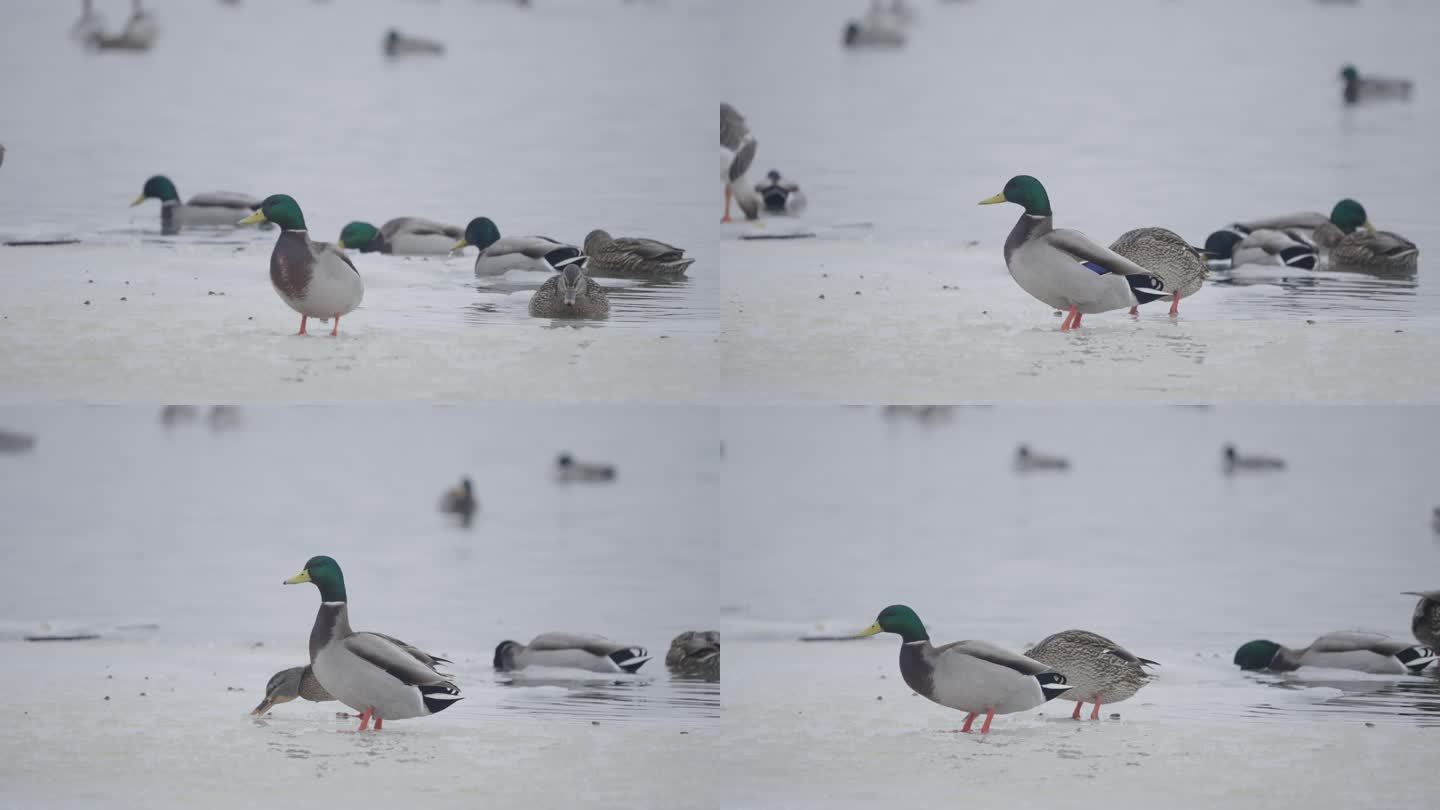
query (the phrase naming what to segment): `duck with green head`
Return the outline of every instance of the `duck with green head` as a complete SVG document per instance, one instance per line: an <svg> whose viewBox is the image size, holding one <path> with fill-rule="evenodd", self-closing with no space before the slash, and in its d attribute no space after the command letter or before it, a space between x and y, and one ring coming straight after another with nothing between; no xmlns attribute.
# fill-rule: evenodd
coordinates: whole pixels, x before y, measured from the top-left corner
<svg viewBox="0 0 1440 810"><path fill-rule="evenodd" d="M1315 269L1322 251L1328 253L1331 269L1378 271L1413 270L1419 252L1412 243L1391 232L1377 232L1370 222L1365 207L1354 199L1346 198L1337 202L1328 216L1318 212L1301 212L1235 223L1210 235L1206 241L1206 250L1217 259L1229 259L1233 267L1248 264L1274 264L1305 269Z"/></svg>
<svg viewBox="0 0 1440 810"><path fill-rule="evenodd" d="M1337 204L1328 223L1315 230L1316 242L1329 250L1329 269L1384 274L1416 272L1418 261L1418 248L1413 242L1394 232L1377 230L1371 223L1363 206L1353 200L1346 199Z"/></svg>
<svg viewBox="0 0 1440 810"><path fill-rule="evenodd" d="M367 730L370 719L375 719L375 730L380 730L384 720L406 719L438 713L460 701L460 691L447 677L436 671L433 664L422 661L389 636L371 632L354 632L349 625L347 596L343 574L337 562L327 555L310 558L299 573L285 580L284 584L314 583L322 601L310 634L311 667L321 686L338 700L360 713L359 731Z"/></svg>
<svg viewBox="0 0 1440 810"><path fill-rule="evenodd" d="M496 224L487 217L476 217L468 224L461 239L452 246L453 251L473 245L480 250L473 268L477 276L499 275L511 270L527 270L541 272L555 272L559 261L581 255L578 248L544 236L502 237Z"/></svg>
<svg viewBox="0 0 1440 810"><path fill-rule="evenodd" d="M1354 65L1346 64L1340 72L1339 77L1343 83L1342 98L1345 103L1351 105L1367 101L1398 99L1409 99L1413 88L1413 83L1410 79L1392 78L1368 75L1362 76Z"/></svg>
<svg viewBox="0 0 1440 810"><path fill-rule="evenodd" d="M303 214L297 202L289 195L277 194L266 198L256 212L241 220L241 224L272 222L282 229L271 254L270 275L273 287L285 303L302 316L298 335L306 335L307 318L334 319L331 336L337 336L340 317L356 309L363 299L364 286L358 271L344 251L328 243L314 242L309 239Z"/></svg>
<svg viewBox="0 0 1440 810"><path fill-rule="evenodd" d="M343 249L352 249L364 253L376 252L397 255L444 255L450 253L455 241L463 237L463 231L459 227L416 217L403 217L389 220L378 228L367 222L353 221L345 225L337 241L337 246Z"/></svg>
<svg viewBox="0 0 1440 810"><path fill-rule="evenodd" d="M978 715L986 715L980 733L988 733L994 715L1018 712L1034 708L1065 693L1069 688L1065 676L1043 663L983 641L961 641L938 647L932 645L925 627L914 610L904 605L891 605L880 612L875 622L856 637L865 637L884 632L898 635L902 638L899 660L902 677L911 689L934 702L968 713L962 731L968 733Z"/></svg>
<svg viewBox="0 0 1440 810"><path fill-rule="evenodd" d="M155 175L146 180L141 192L131 203L132 207L142 204L150 198L160 201L162 235L173 235L188 227L235 228L238 220L259 208L262 201L251 195L225 191L215 191L197 194L182 204L174 183L167 176Z"/></svg>
<svg viewBox="0 0 1440 810"><path fill-rule="evenodd" d="M1152 300L1173 297L1160 278L1133 261L1090 240L1078 231L1054 228L1051 205L1045 187L1033 176L1021 175L1010 179L1000 193L981 201L981 205L1013 202L1024 209L1004 244L1004 257L1012 278L1025 291L1053 308L1068 312L1060 331L1080 327L1082 315L1134 307Z"/></svg>
<svg viewBox="0 0 1440 810"><path fill-rule="evenodd" d="M1321 636L1308 646L1297 650L1288 648L1269 640L1254 640L1242 645L1236 652L1233 663L1244 670L1292 671L1304 666L1345 669L1378 674L1418 674L1436 661L1435 652L1425 645L1412 645L1380 634L1359 632L1335 632Z"/></svg>

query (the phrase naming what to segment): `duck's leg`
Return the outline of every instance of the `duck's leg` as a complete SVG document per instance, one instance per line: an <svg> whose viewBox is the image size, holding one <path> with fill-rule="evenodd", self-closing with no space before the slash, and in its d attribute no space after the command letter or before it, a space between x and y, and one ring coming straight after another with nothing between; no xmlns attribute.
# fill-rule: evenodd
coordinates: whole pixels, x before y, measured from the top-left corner
<svg viewBox="0 0 1440 810"><path fill-rule="evenodd" d="M1129 311L1129 315L1138 317L1138 306L1132 306Z"/></svg>
<svg viewBox="0 0 1440 810"><path fill-rule="evenodd" d="M1083 314L1078 312L1078 309L1075 313L1073 321L1071 325L1072 330L1080 328Z"/></svg>
<svg viewBox="0 0 1440 810"><path fill-rule="evenodd" d="M377 731L381 730L383 722L383 718L377 717L376 716L374 729Z"/></svg>
<svg viewBox="0 0 1440 810"><path fill-rule="evenodd" d="M732 191L730 185L727 183L724 188L725 202L725 208L721 223L729 223L733 221L730 212L730 207L732 196Z"/></svg>
<svg viewBox="0 0 1440 810"><path fill-rule="evenodd" d="M1092 720L1098 720L1101 704L1100 696L1097 693L1090 718Z"/></svg>
<svg viewBox="0 0 1440 810"><path fill-rule="evenodd" d="M330 335L333 337L338 335L338 327L340 320L340 316L337 315L334 320L334 323Z"/></svg>
<svg viewBox="0 0 1440 810"><path fill-rule="evenodd" d="M996 712L992 709L987 711L985 719L981 729L981 734L988 734L993 717Z"/></svg>
<svg viewBox="0 0 1440 810"><path fill-rule="evenodd" d="M1072 719L1077 721L1081 719L1080 714L1083 707L1083 702L1077 701L1074 711L1072 714Z"/></svg>
<svg viewBox="0 0 1440 810"><path fill-rule="evenodd" d="M360 714L360 724L356 732L362 732L368 729L370 719L373 713L373 709L368 708Z"/></svg>
<svg viewBox="0 0 1440 810"><path fill-rule="evenodd" d="M1178 305L1181 299L1181 295L1177 292L1173 297L1171 307L1168 314L1172 317L1176 317L1178 314Z"/></svg>
<svg viewBox="0 0 1440 810"><path fill-rule="evenodd" d="M1076 319L1078 315L1078 311L1076 307L1072 306L1061 326L1061 331L1064 332L1068 331L1072 328L1072 324Z"/></svg>
<svg viewBox="0 0 1440 810"><path fill-rule="evenodd" d="M302 319L299 331L298 330L297 335L308 335L306 328L308 317L302 314Z"/></svg>
<svg viewBox="0 0 1440 810"><path fill-rule="evenodd" d="M972 725L978 714L976 712L969 712L961 730L964 733L971 733Z"/></svg>

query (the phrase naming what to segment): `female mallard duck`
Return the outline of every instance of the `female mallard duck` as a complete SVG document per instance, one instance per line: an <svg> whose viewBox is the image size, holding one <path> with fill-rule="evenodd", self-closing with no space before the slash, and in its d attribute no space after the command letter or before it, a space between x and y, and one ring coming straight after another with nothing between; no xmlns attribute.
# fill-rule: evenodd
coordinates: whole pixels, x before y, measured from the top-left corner
<svg viewBox="0 0 1440 810"><path fill-rule="evenodd" d="M532 666L559 667L611 673L619 672L634 673L650 658L645 648L635 645L622 644L597 635L556 632L550 632L536 636L527 646L511 640L502 641L495 649L493 664L496 671L513 671Z"/></svg>
<svg viewBox="0 0 1440 810"><path fill-rule="evenodd" d="M1172 293L1171 316L1177 316L1179 301L1198 292L1209 272L1202 249L1191 246L1182 237L1170 230L1158 227L1148 227L1131 230L1123 234L1110 246L1111 250L1144 268L1160 279L1163 289ZM1138 308L1132 306L1130 314L1137 314Z"/></svg>
<svg viewBox="0 0 1440 810"><path fill-rule="evenodd" d="M881 611L874 623L856 638L887 632L902 636L899 663L902 676L911 689L936 703L968 713L962 732L970 732L973 722L980 713L986 714L980 733L988 733L993 716L1028 710L1059 696L1069 689L1065 676L1042 663L983 641L961 641L938 647L931 645L926 629L916 613L907 606L894 604Z"/></svg>
<svg viewBox="0 0 1440 810"><path fill-rule="evenodd" d="M561 319L597 319L609 317L609 302L605 288L590 279L585 270L585 256L577 256L557 262L558 272L538 288L529 302L529 314L534 317Z"/></svg>
<svg viewBox="0 0 1440 810"><path fill-rule="evenodd" d="M1396 99L1409 99L1414 84L1410 80L1372 76L1362 76L1354 65L1345 65L1338 76L1344 82L1342 97L1346 104L1354 104L1371 100Z"/></svg>
<svg viewBox="0 0 1440 810"><path fill-rule="evenodd" d="M666 665L673 674L684 677L700 678L709 681L718 681L720 677L720 634L716 631L687 631L673 638L666 656Z"/></svg>
<svg viewBox="0 0 1440 810"><path fill-rule="evenodd" d="M1377 273L1413 273L1417 270L1418 248L1414 243L1395 233L1387 231L1377 231L1367 222L1363 228L1346 234L1329 250L1329 265L1331 269Z"/></svg>
<svg viewBox="0 0 1440 810"><path fill-rule="evenodd" d="M174 235L186 227L235 227L239 219L252 213L261 206L262 200L246 194L222 191L209 192L195 195L182 204L175 186L168 177L161 175L151 176L145 183L141 193L132 201L131 206L138 206L153 197L161 202L161 229L163 235Z"/></svg>
<svg viewBox="0 0 1440 810"><path fill-rule="evenodd" d="M377 731L381 729L383 721L405 719L438 713L461 699L459 689L431 665L421 661L388 636L366 632L355 632L350 628L343 575L337 562L326 555L310 558L301 572L286 580L284 584L315 583L323 599L311 632L310 643L311 666L321 686L338 700L361 713L359 731L365 731L372 716Z"/></svg>
<svg viewBox="0 0 1440 810"><path fill-rule="evenodd" d="M1412 633L1417 640L1433 649L1440 649L1440 589L1427 592L1405 592L1405 594L1419 597L1412 619Z"/></svg>
<svg viewBox="0 0 1440 810"><path fill-rule="evenodd" d="M562 482L588 482L611 481L616 478L616 468L612 465L577 461L568 453L563 453L557 458L556 467L556 478Z"/></svg>
<svg viewBox="0 0 1440 810"><path fill-rule="evenodd" d="M288 195L278 194L267 197L256 212L241 220L241 224L273 222L282 229L271 255L270 274L272 285L285 303L303 316L298 335L306 335L307 318L334 319L331 336L337 336L340 317L356 309L363 299L364 286L358 271L345 253L329 243L312 242L309 238L302 212L296 201Z"/></svg>
<svg viewBox="0 0 1440 810"><path fill-rule="evenodd" d="M291 668L275 673L267 684L265 698L250 714L259 716L266 713L276 704L292 701L298 697L313 702L325 702L337 699L326 691L315 676L311 665ZM397 639L376 633L395 644L418 661L433 668L442 663L450 663L449 659L431 655Z"/></svg>
<svg viewBox="0 0 1440 810"><path fill-rule="evenodd" d="M468 524L479 506L478 500L473 493L472 483L470 477L464 477L458 486L449 490L442 496L439 507L441 512L458 515L464 524Z"/></svg>
<svg viewBox="0 0 1440 810"><path fill-rule="evenodd" d="M1226 472L1245 471L1282 470L1286 468L1286 462L1279 458L1260 455L1241 455L1233 445L1228 444L1223 448L1222 455L1223 464Z"/></svg>
<svg viewBox="0 0 1440 810"><path fill-rule="evenodd" d="M1158 666L1157 662L1138 657L1103 636L1083 630L1073 629L1051 635L1026 652L1025 656L1047 665L1064 674L1070 688L1060 697L1077 702L1071 719L1079 720L1084 702L1093 703L1090 720L1098 720L1101 705L1119 702L1131 697L1151 678L1143 666Z"/></svg>
<svg viewBox="0 0 1440 810"><path fill-rule="evenodd" d="M584 253L588 259L585 266L588 273L595 276L628 277L638 276L657 277L683 275L695 259L684 257L684 249L654 239L642 238L612 238L608 232L598 229L589 232L584 241Z"/></svg>
<svg viewBox="0 0 1440 810"><path fill-rule="evenodd" d="M1378 674L1416 674L1435 661L1435 653L1427 646L1409 644L1391 639L1381 634L1358 632L1335 632L1321 636L1305 648L1294 650L1268 640L1255 640L1242 645L1235 654L1233 663L1244 670L1293 671L1302 666L1310 666L1345 669Z"/></svg>
<svg viewBox="0 0 1440 810"><path fill-rule="evenodd" d="M730 204L733 198L740 207L746 219L751 220L758 218L759 205L757 200L748 190L744 177L756 154L758 143L743 116L731 104L720 102L720 173L723 186L725 202L722 223L731 223Z"/></svg>
<svg viewBox="0 0 1440 810"><path fill-rule="evenodd" d="M1023 207L1024 211L1009 235L1004 247L1004 256L1010 273L1019 286L1034 297L1056 309L1069 311L1060 331L1080 327L1082 315L1132 307L1156 298L1169 297L1160 279L1129 259L1091 241L1078 231L1054 228L1052 211L1046 190L1037 178L1021 175L1008 181L1002 192L980 202L984 205L1012 202Z"/></svg>
<svg viewBox="0 0 1440 810"><path fill-rule="evenodd" d="M766 181L755 185L755 191L760 198L766 214L799 216L803 212L807 204L806 196L798 184L792 180L782 178L778 171L773 169L767 172Z"/></svg>
<svg viewBox="0 0 1440 810"><path fill-rule="evenodd" d="M1063 457L1032 452L1027 445L1022 444L1017 449L1015 457L1015 468L1021 472L1044 470L1069 470L1070 462Z"/></svg>
<svg viewBox="0 0 1440 810"><path fill-rule="evenodd" d="M561 261L581 255L579 249L544 236L513 237L502 238L495 223L487 217L477 217L468 224L461 239L452 246L453 251L472 245L480 249L473 269L477 276L498 275L514 269L553 273Z"/></svg>
<svg viewBox="0 0 1440 810"><path fill-rule="evenodd" d="M395 255L444 255L450 253L456 240L462 238L464 233L460 227L416 217L402 217L389 220L378 229L368 222L353 221L344 226L336 244L343 249L353 249L363 253L376 252Z"/></svg>

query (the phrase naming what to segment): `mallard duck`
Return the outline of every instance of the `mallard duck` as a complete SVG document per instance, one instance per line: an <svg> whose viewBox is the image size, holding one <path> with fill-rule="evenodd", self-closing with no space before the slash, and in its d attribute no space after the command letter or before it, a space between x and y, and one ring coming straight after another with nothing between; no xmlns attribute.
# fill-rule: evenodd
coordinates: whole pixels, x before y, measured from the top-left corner
<svg viewBox="0 0 1440 810"><path fill-rule="evenodd" d="M612 238L608 232L597 229L590 232L584 240L584 253L588 258L585 265L587 272L593 275L622 277L635 276L681 276L696 259L683 257L684 249L654 239L642 238Z"/></svg>
<svg viewBox="0 0 1440 810"><path fill-rule="evenodd" d="M389 637L375 633L355 632L350 627L343 574L337 562L328 556L317 556L309 560L302 571L286 580L285 584L314 583L322 600L310 637L311 666L321 686L339 701L361 713L359 731L364 731L373 716L377 732L385 720L405 719L439 713L461 699L459 689L431 665L422 662Z"/></svg>
<svg viewBox="0 0 1440 810"><path fill-rule="evenodd" d="M568 453L563 453L557 458L556 467L556 476L559 481L566 482L589 482L612 481L617 477L616 468L612 465L577 461Z"/></svg>
<svg viewBox="0 0 1440 810"><path fill-rule="evenodd" d="M214 405L207 414L207 424L212 432L223 432L239 428L243 422L238 407L226 405Z"/></svg>
<svg viewBox="0 0 1440 810"><path fill-rule="evenodd" d="M402 35L397 29L390 28L382 42L382 50L387 56L392 58L409 55L436 55L443 54L445 49L443 44L437 41L425 38Z"/></svg>
<svg viewBox="0 0 1440 810"><path fill-rule="evenodd" d="M778 171L772 169L766 173L766 181L755 185L755 191L760 197L765 213L780 215L798 215L804 212L807 202L806 196L798 184L792 180L783 179Z"/></svg>
<svg viewBox="0 0 1440 810"><path fill-rule="evenodd" d="M473 493L472 483L470 477L464 477L458 486L449 490L442 496L439 507L441 512L458 515L462 522L468 525L473 515L479 507L478 501Z"/></svg>
<svg viewBox="0 0 1440 810"><path fill-rule="evenodd" d="M1412 632L1416 640L1434 649L1440 649L1440 589L1426 592L1404 592L1405 594L1419 597L1412 618Z"/></svg>
<svg viewBox="0 0 1440 810"><path fill-rule="evenodd" d="M1282 459L1260 455L1241 455L1233 445L1228 444L1223 448L1222 457L1226 472L1245 471L1284 470L1287 463Z"/></svg>
<svg viewBox="0 0 1440 810"><path fill-rule="evenodd" d="M1302 666L1311 666L1344 669L1380 674L1416 674L1435 661L1435 654L1430 647L1393 640L1382 634L1358 632L1335 632L1321 636L1305 648L1294 650L1268 640L1251 641L1239 647L1232 662L1244 670L1293 671Z"/></svg>
<svg viewBox="0 0 1440 810"><path fill-rule="evenodd" d="M1103 636L1085 630L1071 629L1051 635L1026 652L1025 656L1047 665L1064 674L1070 688L1060 697L1077 702L1071 719L1079 720L1084 702L1093 703L1090 720L1098 720L1101 706L1122 701L1134 695L1151 678L1143 666L1158 666L1157 662L1138 657Z"/></svg>
<svg viewBox="0 0 1440 810"><path fill-rule="evenodd" d="M266 198L256 212L242 220L240 224L273 222L282 229L271 254L270 273L272 285L285 303L303 316L297 335L306 335L307 318L334 319L331 336L337 336L340 318L356 309L363 299L364 287L360 274L344 251L328 243L312 242L309 238L302 212L297 202L288 195L276 194Z"/></svg>
<svg viewBox="0 0 1440 810"><path fill-rule="evenodd" d="M558 262L558 273L549 279L533 294L529 303L529 314L534 317L561 319L598 319L608 317L609 311L608 296L604 288L592 280L585 271L585 256L577 256Z"/></svg>
<svg viewBox="0 0 1440 810"><path fill-rule="evenodd" d="M899 21L883 11L873 10L863 18L850 20L846 24L843 35L843 43L848 48L871 47L899 47L905 45L905 36L898 26Z"/></svg>
<svg viewBox="0 0 1440 810"><path fill-rule="evenodd" d="M1369 76L1362 76L1354 65L1345 65L1340 72L1339 77L1343 82L1342 98L1346 104L1355 104L1365 101L1391 99L1409 99L1414 83L1407 79L1403 79Z"/></svg>
<svg viewBox="0 0 1440 810"><path fill-rule="evenodd" d="M402 217L389 220L378 229L368 222L353 221L345 225L336 243L341 249L353 249L363 253L376 252L395 255L443 255L451 252L457 239L463 239L464 233L460 227L416 217Z"/></svg>
<svg viewBox="0 0 1440 810"><path fill-rule="evenodd" d="M480 249L474 267L476 276L498 275L513 269L555 273L560 262L580 255L579 249L544 236L512 237L501 238L497 225L487 217L477 217L468 224L461 239L452 246L451 250L460 250L471 245Z"/></svg>
<svg viewBox="0 0 1440 810"><path fill-rule="evenodd" d="M1206 241L1205 251L1218 259L1234 259L1233 264L1252 263L1276 263L1312 269L1315 263L1304 258L1315 249L1330 250L1348 233L1364 226L1368 219L1365 209L1355 200L1347 198L1337 202L1328 216L1319 212L1304 211L1234 223L1211 234ZM1232 254L1252 235L1258 235L1246 247L1258 249L1241 260ZM1288 259L1284 255L1268 259L1266 254L1275 255L1292 242L1309 250L1292 251ZM1279 231L1289 240L1266 245L1278 237L1260 232Z"/></svg>
<svg viewBox="0 0 1440 810"><path fill-rule="evenodd" d="M93 0L82 0L82 13L79 19L72 25L69 34L72 39L82 43L91 43L96 37L103 36L106 27L104 17L93 9Z"/></svg>
<svg viewBox="0 0 1440 810"><path fill-rule="evenodd" d="M1176 317L1180 300L1199 292L1209 272L1202 249L1191 246L1179 235L1167 229L1158 227L1148 227L1131 230L1123 234L1110 246L1111 250L1149 271L1161 281L1162 288L1173 295L1169 314ZM1138 312L1137 307L1131 307L1131 315Z"/></svg>
<svg viewBox="0 0 1440 810"><path fill-rule="evenodd" d="M261 206L262 200L246 194L223 191L208 192L193 196L182 204L175 186L167 176L155 175L146 181L140 194L132 201L131 206L138 206L153 197L161 202L161 230L163 235L174 235L186 227L235 227L239 219L252 213Z"/></svg>
<svg viewBox="0 0 1440 810"><path fill-rule="evenodd" d="M132 12L121 32L117 35L112 36L98 30L87 37L87 43L100 50L116 50L147 51L153 44L159 33L159 25L155 18L143 9L140 0L132 0Z"/></svg>
<svg viewBox="0 0 1440 810"><path fill-rule="evenodd" d="M724 187L725 203L722 223L731 223L730 206L733 197L748 221L758 218L759 203L749 191L744 178L756 154L758 143L743 116L729 103L720 102L720 159L721 179Z"/></svg>
<svg viewBox="0 0 1440 810"><path fill-rule="evenodd" d="M275 673L267 684L265 698L252 710L251 715L262 715L269 711L274 705L291 701L298 697L313 702L325 702L337 699L326 691L315 676L311 665L291 668ZM450 663L449 659L431 655L395 638L376 633L374 634L392 642L424 665L434 668L441 664Z"/></svg>
<svg viewBox="0 0 1440 810"><path fill-rule="evenodd" d="M1219 232L1207 241L1207 250L1214 240L1221 239L1229 243L1225 251L1230 256L1232 266L1253 265L1279 265L1312 271L1319 263L1319 252L1312 240L1313 231L1309 233L1299 228L1285 229L1256 229L1242 238L1232 232Z"/></svg>
<svg viewBox="0 0 1440 810"><path fill-rule="evenodd" d="M35 446L35 439L34 435L4 430L0 430L0 453L10 453L17 454L29 452Z"/></svg>
<svg viewBox="0 0 1440 810"><path fill-rule="evenodd" d="M968 733L977 715L986 714L980 733L988 733L993 716L1028 710L1061 695L1070 688L1064 675L1042 663L983 641L959 641L939 647L932 646L927 631L917 614L907 605L892 605L882 610L873 624L855 637L859 638L886 632L902 636L899 661L902 678L915 692L941 705L968 712L962 731Z"/></svg>
<svg viewBox="0 0 1440 810"><path fill-rule="evenodd" d="M1032 452L1027 445L1022 444L1017 449L1015 457L1015 466L1018 471L1054 470L1068 470L1070 466L1069 460L1062 457Z"/></svg>
<svg viewBox="0 0 1440 810"><path fill-rule="evenodd" d="M183 424L189 424L197 418L198 413L196 407L189 405L167 405L162 408L160 416L161 424L168 428Z"/></svg>
<svg viewBox="0 0 1440 810"><path fill-rule="evenodd" d="M512 671L534 666L559 667L602 672L617 672L634 673L650 659L645 648L635 645L622 644L597 635L560 632L549 632L536 636L527 646L511 640L502 641L495 649L493 665L497 671Z"/></svg>
<svg viewBox="0 0 1440 810"><path fill-rule="evenodd" d="M1012 202L1025 209L1006 240L1004 254L1009 272L1022 289L1053 308L1070 312L1061 326L1061 332L1080 327L1082 315L1126 308L1170 295L1162 291L1163 282L1138 264L1090 240L1078 231L1053 228L1053 215L1046 190L1035 177L1020 175L1009 180L1002 192L979 202L984 205Z"/></svg>
<svg viewBox="0 0 1440 810"><path fill-rule="evenodd" d="M699 678L710 681L718 681L720 677L720 634L716 631L687 631L673 638L666 656L666 665L676 676Z"/></svg>
<svg viewBox="0 0 1440 810"><path fill-rule="evenodd" d="M1331 248L1329 254L1329 265L1331 269L1377 273L1412 273L1416 271L1418 260L1418 248L1414 243L1395 233L1387 231L1376 231L1367 223L1365 228L1348 233Z"/></svg>

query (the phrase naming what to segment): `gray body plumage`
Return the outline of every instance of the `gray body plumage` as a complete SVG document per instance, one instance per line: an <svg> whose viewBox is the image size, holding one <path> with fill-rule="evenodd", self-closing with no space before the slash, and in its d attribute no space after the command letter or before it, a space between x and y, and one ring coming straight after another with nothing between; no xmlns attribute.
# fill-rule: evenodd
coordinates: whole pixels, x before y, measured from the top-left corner
<svg viewBox="0 0 1440 810"><path fill-rule="evenodd" d="M645 238L614 238L606 231L597 229L588 234L584 242L584 252L587 257L586 272L598 276L627 277L681 276L695 260L684 256L684 249L657 240Z"/></svg>
<svg viewBox="0 0 1440 810"><path fill-rule="evenodd" d="M519 670L532 666L560 667L600 672L634 672L649 660L647 650L638 645L620 643L598 635L563 632L549 632L537 636L526 646L513 641L506 641L497 646L494 661L495 669L503 671Z"/></svg>
<svg viewBox="0 0 1440 810"><path fill-rule="evenodd" d="M431 664L419 659L390 637L378 633L354 632L349 625L347 604L343 602L324 602L317 613L310 640L311 666L322 687L339 701L359 712L373 710L375 717L384 720L406 719L431 714L444 709L459 699L459 690Z"/></svg>
<svg viewBox="0 0 1440 810"><path fill-rule="evenodd" d="M1148 227L1131 230L1123 234L1110 246L1111 250L1144 268L1162 281L1164 290L1187 299L1200 290L1209 272L1201 251L1188 244L1184 238L1170 230L1158 227Z"/></svg>
<svg viewBox="0 0 1440 810"><path fill-rule="evenodd" d="M1149 681L1149 675L1142 667L1149 661L1137 657L1109 639L1088 631L1073 629L1051 635L1026 652L1025 656L1047 665L1063 673L1070 688L1060 698L1083 703L1110 704L1128 699Z"/></svg>
<svg viewBox="0 0 1440 810"><path fill-rule="evenodd" d="M609 312L609 301L605 289L588 277L579 264L570 264L549 279L533 294L529 304L529 314L534 317L561 319L596 319L608 317ZM566 303L566 288L574 290L573 302Z"/></svg>
<svg viewBox="0 0 1440 810"><path fill-rule="evenodd" d="M1312 239L1313 232L1297 227L1284 229L1256 229L1235 245L1231 263L1236 266L1251 264L1262 265L1269 264L1310 269L1314 269L1318 262L1318 250Z"/></svg>
<svg viewBox="0 0 1440 810"><path fill-rule="evenodd" d="M720 634L716 631L687 631L673 638L666 656L666 665L674 674L684 677L699 678L710 681L718 681L720 677Z"/></svg>
<svg viewBox="0 0 1440 810"><path fill-rule="evenodd" d="M1302 666L1309 666L1346 669L1375 674L1405 674L1413 671L1395 655L1415 648L1411 643L1396 640L1382 634L1350 631L1329 633L1318 638L1308 646L1297 650L1281 646L1268 667L1274 671L1292 671ZM1425 650L1418 661L1434 661L1433 651Z"/></svg>
<svg viewBox="0 0 1440 810"><path fill-rule="evenodd" d="M343 316L357 308L363 299L364 288L358 271L345 253L331 244L311 241L305 231L285 230L279 235L271 256L270 273L272 284L284 302L301 315L321 319L328 319Z"/></svg>
<svg viewBox="0 0 1440 810"><path fill-rule="evenodd" d="M972 713L994 712L1000 714L1019 712L1039 706L1064 690L1060 688L1047 691L1035 676L1052 671L1048 665L982 641L961 641L938 647L925 640L901 644L900 669L905 681L915 692L941 705Z"/></svg>
<svg viewBox="0 0 1440 810"><path fill-rule="evenodd" d="M1412 618L1412 632L1416 640L1434 649L1440 650L1440 589L1427 592L1406 592L1419 597Z"/></svg>
<svg viewBox="0 0 1440 810"><path fill-rule="evenodd" d="M1053 217L1023 213L1007 238L1004 249L1007 267L1017 284L1028 293L1055 309L1066 310L1074 307L1083 315L1131 307L1137 304L1137 299L1124 276L1132 274L1150 275L1144 268L1115 252L1093 242L1077 231L1053 228ZM1091 261L1109 271L1105 274L1097 274L1081 263Z"/></svg>

